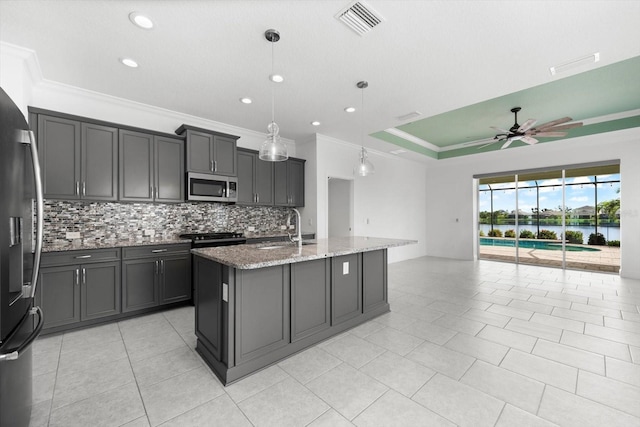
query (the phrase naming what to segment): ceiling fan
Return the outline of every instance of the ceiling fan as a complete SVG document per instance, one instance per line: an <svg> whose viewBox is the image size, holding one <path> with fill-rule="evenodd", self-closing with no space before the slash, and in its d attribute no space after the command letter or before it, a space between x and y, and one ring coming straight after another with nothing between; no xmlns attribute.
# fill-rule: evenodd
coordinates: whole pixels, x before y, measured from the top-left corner
<svg viewBox="0 0 640 427"><path fill-rule="evenodd" d="M566 117L554 120L535 127L533 126L538 122L534 119L528 119L523 125L519 125L517 121L517 114L521 109L521 107L513 107L510 111L514 113L515 117L513 126L508 130L495 127L491 127L499 132L489 144L482 145L479 149L498 142L505 142L500 149L505 149L515 141L520 140L527 144L533 145L539 142L534 136L543 137L562 137L567 135L566 130L582 126L582 122L563 124L572 121L571 117Z"/></svg>

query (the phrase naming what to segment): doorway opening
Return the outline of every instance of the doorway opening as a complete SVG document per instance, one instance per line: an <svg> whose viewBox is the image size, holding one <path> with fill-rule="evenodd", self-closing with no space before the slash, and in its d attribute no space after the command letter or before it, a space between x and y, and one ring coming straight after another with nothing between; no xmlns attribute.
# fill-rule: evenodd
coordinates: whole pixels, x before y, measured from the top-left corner
<svg viewBox="0 0 640 427"><path fill-rule="evenodd" d="M328 177L328 237L348 237L353 236L353 180L333 177Z"/></svg>
<svg viewBox="0 0 640 427"><path fill-rule="evenodd" d="M580 165L478 177L478 258L583 270L620 273L620 229L621 181L619 162Z"/></svg>

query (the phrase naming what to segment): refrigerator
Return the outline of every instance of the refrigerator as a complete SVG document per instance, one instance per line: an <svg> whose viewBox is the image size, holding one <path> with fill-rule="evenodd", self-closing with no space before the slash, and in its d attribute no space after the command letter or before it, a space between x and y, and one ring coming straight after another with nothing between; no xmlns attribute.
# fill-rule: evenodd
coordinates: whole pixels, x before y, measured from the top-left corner
<svg viewBox="0 0 640 427"><path fill-rule="evenodd" d="M42 214L43 210L42 189L35 138L20 110L2 88L0 89L0 284L0 427L28 426L31 413L32 399L32 344L42 329L43 321L42 311L34 303L42 244Z"/></svg>

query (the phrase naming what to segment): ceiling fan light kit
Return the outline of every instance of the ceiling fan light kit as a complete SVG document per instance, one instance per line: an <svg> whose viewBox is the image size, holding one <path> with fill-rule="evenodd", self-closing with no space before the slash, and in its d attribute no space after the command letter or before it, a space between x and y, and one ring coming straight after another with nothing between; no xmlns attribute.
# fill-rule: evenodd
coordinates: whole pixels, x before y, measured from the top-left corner
<svg viewBox="0 0 640 427"><path fill-rule="evenodd" d="M514 124L507 130L492 126L491 128L501 133L495 134L494 140L488 144L483 145L478 149L486 147L496 142L504 142L500 149L508 148L514 141L520 140L526 144L533 145L539 142L534 136L541 137L563 137L567 135L566 130L582 126L583 122L567 123L573 120L569 117L565 117L548 122L535 127L537 120L533 119L529 119L522 125L518 125L517 114L521 111L521 107L515 107L510 110L514 115Z"/></svg>

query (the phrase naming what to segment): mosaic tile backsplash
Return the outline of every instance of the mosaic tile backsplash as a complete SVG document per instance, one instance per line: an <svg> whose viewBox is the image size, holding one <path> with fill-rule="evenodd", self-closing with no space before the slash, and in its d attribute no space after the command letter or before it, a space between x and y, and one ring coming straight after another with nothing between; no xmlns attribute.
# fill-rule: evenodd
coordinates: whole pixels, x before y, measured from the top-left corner
<svg viewBox="0 0 640 427"><path fill-rule="evenodd" d="M44 200L44 244L51 244L67 240L65 232L81 232L81 239L98 241L107 240L141 240L147 230L154 230L156 237L162 236L167 239L175 238L181 233L230 231L248 233L248 227L255 227L255 231L249 234L256 235L282 234L280 226L285 225L290 208L276 207L260 207L207 203L156 204L146 203L75 202L70 201Z"/></svg>

